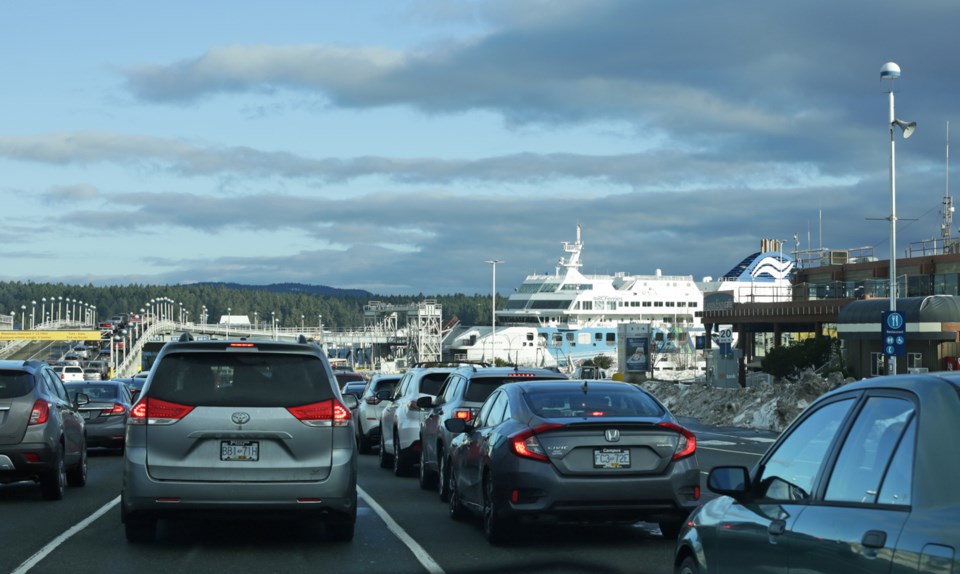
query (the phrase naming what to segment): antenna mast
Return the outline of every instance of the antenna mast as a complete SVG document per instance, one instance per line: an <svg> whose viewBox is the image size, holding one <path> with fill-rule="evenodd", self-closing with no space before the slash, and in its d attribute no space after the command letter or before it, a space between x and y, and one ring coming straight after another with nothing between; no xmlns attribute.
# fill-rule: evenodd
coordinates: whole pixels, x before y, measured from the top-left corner
<svg viewBox="0 0 960 574"><path fill-rule="evenodd" d="M951 237L953 216L954 209L952 199L949 190L949 158L950 160L949 149L950 142L949 133L949 121L947 121L946 136L946 182L945 195L943 199L943 207L941 213L943 218L941 226L941 236L945 241ZM944 246L946 249L946 241Z"/></svg>

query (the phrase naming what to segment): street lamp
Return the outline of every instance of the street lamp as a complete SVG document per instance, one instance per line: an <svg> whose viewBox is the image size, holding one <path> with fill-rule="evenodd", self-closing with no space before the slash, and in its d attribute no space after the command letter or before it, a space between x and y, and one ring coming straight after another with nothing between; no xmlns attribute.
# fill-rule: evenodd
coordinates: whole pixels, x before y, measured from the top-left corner
<svg viewBox="0 0 960 574"><path fill-rule="evenodd" d="M61 321L63 317L62 311L63 305L63 297L58 295L58 297L57 321Z"/></svg>
<svg viewBox="0 0 960 574"><path fill-rule="evenodd" d="M890 263L889 268L890 312L896 311L897 288L896 277L896 189L895 166L895 126L902 130L904 139L910 138L916 128L916 122L905 122L895 118L894 91L893 82L900 78L901 72L900 68L895 62L887 62L881 68L881 81L889 80L889 90L888 94L889 104L890 161L889 175L890 179L891 213L889 218L890 224ZM897 374L897 364L896 355L891 354L888 358L888 374Z"/></svg>
<svg viewBox="0 0 960 574"><path fill-rule="evenodd" d="M304 330L304 319L305 317L302 313L301 316L301 332L305 331Z"/></svg>
<svg viewBox="0 0 960 574"><path fill-rule="evenodd" d="M35 311L36 301L32 299L31 304L32 302L31 315L31 329L35 329L36 324L35 321L36 317L35 316Z"/></svg>
<svg viewBox="0 0 960 574"><path fill-rule="evenodd" d="M228 311L226 319L226 336L228 339L230 335L229 326L230 328L231 316L232 308L228 306L227 311Z"/></svg>
<svg viewBox="0 0 960 574"><path fill-rule="evenodd" d="M276 327L276 322L275 313L273 310L271 313L271 329L273 332L273 337L276 341L277 338Z"/></svg>
<svg viewBox="0 0 960 574"><path fill-rule="evenodd" d="M25 313L26 307L24 303L21 307L22 311L21 316L21 330L25 330Z"/></svg>
<svg viewBox="0 0 960 574"><path fill-rule="evenodd" d="M497 259L493 259L491 260L486 260L485 263L492 264L492 293L491 316L491 324L492 328L491 341L491 362L495 365L496 353L496 338L496 323L495 319L496 299L496 265L505 261Z"/></svg>
<svg viewBox="0 0 960 574"><path fill-rule="evenodd" d="M47 298L43 296L42 300L41 317L41 322L45 322L46 318L46 309L45 309Z"/></svg>

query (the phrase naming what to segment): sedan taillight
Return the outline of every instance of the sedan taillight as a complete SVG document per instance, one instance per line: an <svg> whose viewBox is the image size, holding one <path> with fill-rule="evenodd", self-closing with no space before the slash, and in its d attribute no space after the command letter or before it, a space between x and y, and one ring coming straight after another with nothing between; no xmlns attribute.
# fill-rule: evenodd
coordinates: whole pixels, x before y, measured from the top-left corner
<svg viewBox="0 0 960 574"><path fill-rule="evenodd" d="M548 462L549 460L542 446L536 436L550 430L562 427L564 425L556 424L545 424L515 434L509 438L511 450L515 455L543 462Z"/></svg>
<svg viewBox="0 0 960 574"><path fill-rule="evenodd" d="M680 435L677 446L671 460L678 460L693 455L696 450L696 437L692 432L678 425L667 422L662 422L658 426L677 431Z"/></svg>

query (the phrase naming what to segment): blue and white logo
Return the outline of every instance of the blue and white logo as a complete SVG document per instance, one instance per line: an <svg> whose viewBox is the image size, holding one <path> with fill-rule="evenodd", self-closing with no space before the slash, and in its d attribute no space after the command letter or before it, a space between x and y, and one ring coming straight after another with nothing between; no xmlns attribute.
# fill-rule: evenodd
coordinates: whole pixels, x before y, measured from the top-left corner
<svg viewBox="0 0 960 574"><path fill-rule="evenodd" d="M904 324L904 318L902 314L898 312L890 312L887 316L886 320L888 329L893 330L898 330L902 328Z"/></svg>

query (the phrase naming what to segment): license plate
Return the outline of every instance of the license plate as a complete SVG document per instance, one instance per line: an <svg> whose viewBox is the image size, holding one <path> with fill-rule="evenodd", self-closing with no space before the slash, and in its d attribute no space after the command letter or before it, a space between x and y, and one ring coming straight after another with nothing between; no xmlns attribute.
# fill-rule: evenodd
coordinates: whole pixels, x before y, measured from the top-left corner
<svg viewBox="0 0 960 574"><path fill-rule="evenodd" d="M594 450L594 467L601 469L609 469L630 468L630 450L622 448L601 448Z"/></svg>
<svg viewBox="0 0 960 574"><path fill-rule="evenodd" d="M259 457L259 441L221 441L220 446L221 447L220 458L223 461L234 461L247 462L258 461Z"/></svg>

